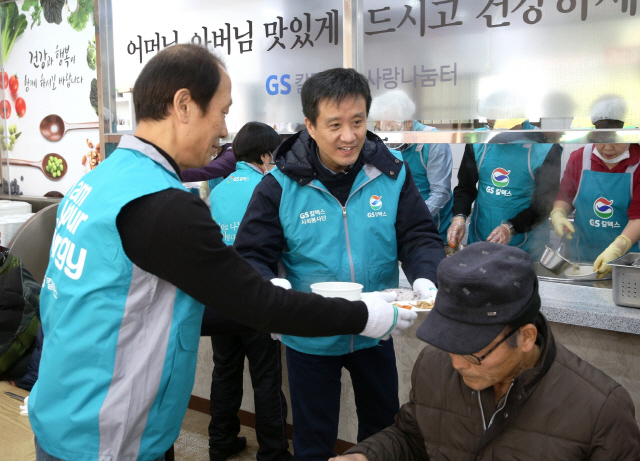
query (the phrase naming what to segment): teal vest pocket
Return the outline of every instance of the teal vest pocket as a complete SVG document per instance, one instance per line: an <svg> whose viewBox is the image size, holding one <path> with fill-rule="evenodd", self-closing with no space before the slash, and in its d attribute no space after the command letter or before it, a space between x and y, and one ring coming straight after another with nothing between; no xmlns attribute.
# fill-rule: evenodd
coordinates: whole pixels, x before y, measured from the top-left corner
<svg viewBox="0 0 640 461"><path fill-rule="evenodd" d="M294 271L287 267L286 266L287 274L287 279L292 284L292 288L299 291L307 292L311 292L310 285L315 283L340 281L335 273L318 269L311 272Z"/></svg>
<svg viewBox="0 0 640 461"><path fill-rule="evenodd" d="M394 288L398 285L399 275L399 269L398 262L395 258L394 260L372 266L367 269L368 275L369 286L367 291L379 291L388 288Z"/></svg>
<svg viewBox="0 0 640 461"><path fill-rule="evenodd" d="M154 421L152 439L156 436L166 437L169 432L177 438L181 425L180 419L176 417L188 404L195 377L195 371L197 360L197 353L199 345L201 322L181 322L178 329L177 339L174 349L173 367L170 373L171 377L164 392L160 396L161 388L155 400L159 402L156 415L149 413L149 420ZM160 420L163 424L157 424Z"/></svg>

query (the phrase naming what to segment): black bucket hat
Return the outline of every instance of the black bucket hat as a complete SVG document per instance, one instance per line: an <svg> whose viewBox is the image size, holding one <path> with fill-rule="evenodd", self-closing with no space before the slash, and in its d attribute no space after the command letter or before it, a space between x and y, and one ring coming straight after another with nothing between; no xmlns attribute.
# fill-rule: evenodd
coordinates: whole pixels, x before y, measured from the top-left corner
<svg viewBox="0 0 640 461"><path fill-rule="evenodd" d="M418 338L446 352L460 355L476 353L484 348L498 336L506 325L522 326L528 323L533 323L540 309L540 298L538 292L538 282L531 259L527 253L517 248L490 242L477 242L441 262L437 270L439 288L434 307L417 331Z"/></svg>

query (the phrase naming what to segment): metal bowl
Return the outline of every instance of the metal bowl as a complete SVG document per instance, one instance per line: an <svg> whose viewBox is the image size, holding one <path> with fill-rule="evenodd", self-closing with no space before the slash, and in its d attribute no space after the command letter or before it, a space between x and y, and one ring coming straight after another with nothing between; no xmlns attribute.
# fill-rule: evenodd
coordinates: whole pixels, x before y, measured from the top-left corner
<svg viewBox="0 0 640 461"><path fill-rule="evenodd" d="M460 251L466 247L466 245L463 245L461 244L453 248L448 245L445 245L445 252L447 256L447 257L452 255Z"/></svg>
<svg viewBox="0 0 640 461"><path fill-rule="evenodd" d="M547 269L556 274L560 274L562 272L571 265L571 262L562 256L557 252L545 245L545 250L540 260L540 264Z"/></svg>

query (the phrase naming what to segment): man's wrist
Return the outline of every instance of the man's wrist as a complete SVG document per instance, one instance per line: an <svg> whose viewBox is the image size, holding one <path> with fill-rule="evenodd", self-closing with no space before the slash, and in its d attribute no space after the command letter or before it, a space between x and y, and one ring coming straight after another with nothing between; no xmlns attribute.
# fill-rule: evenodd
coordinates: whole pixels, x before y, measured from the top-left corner
<svg viewBox="0 0 640 461"><path fill-rule="evenodd" d="M504 226L508 229L511 235L511 236L515 236L517 233L513 225L510 221L506 221L501 224Z"/></svg>

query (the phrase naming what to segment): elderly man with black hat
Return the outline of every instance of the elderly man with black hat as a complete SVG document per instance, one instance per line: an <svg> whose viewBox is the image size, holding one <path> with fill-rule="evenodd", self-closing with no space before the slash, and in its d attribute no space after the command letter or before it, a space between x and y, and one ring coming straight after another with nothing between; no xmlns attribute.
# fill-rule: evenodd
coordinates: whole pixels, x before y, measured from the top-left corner
<svg viewBox="0 0 640 461"><path fill-rule="evenodd" d="M618 383L556 342L547 321L541 313L537 279L529 256L520 249L489 242L479 242L443 261L438 268L439 292L434 307L418 330L417 337L431 345L424 348L414 367L409 402L403 405L393 425L353 447L340 460L449 460L544 460L640 460L640 430L634 418L634 407L628 392Z"/></svg>

